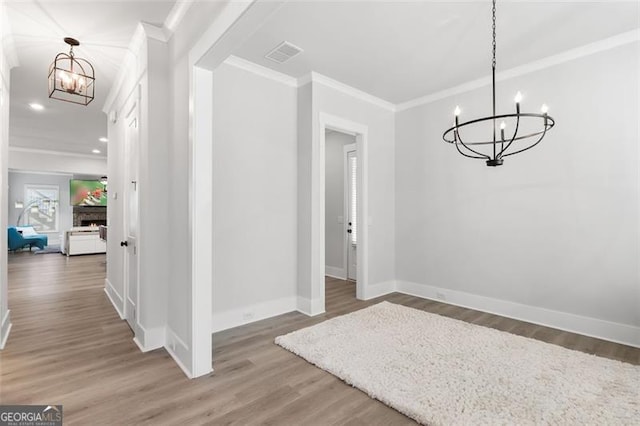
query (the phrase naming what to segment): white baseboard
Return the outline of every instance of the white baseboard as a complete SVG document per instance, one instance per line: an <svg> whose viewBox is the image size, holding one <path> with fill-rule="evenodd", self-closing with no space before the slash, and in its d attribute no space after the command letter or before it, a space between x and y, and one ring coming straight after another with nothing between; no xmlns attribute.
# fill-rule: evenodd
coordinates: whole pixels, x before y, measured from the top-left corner
<svg viewBox="0 0 640 426"><path fill-rule="evenodd" d="M304 314L308 316L314 316L319 315L325 313L324 306L324 300L319 298L314 300L298 296L295 310Z"/></svg>
<svg viewBox="0 0 640 426"><path fill-rule="evenodd" d="M489 313L583 335L636 347L640 347L640 328L629 325L542 308L473 294L405 281L397 281L397 292Z"/></svg>
<svg viewBox="0 0 640 426"><path fill-rule="evenodd" d="M286 313L296 311L296 297L288 297L259 303L236 309L220 312L214 312L212 316L212 333L232 328Z"/></svg>
<svg viewBox="0 0 640 426"><path fill-rule="evenodd" d="M192 372L187 366L188 362L184 360L189 360L191 355L188 346L171 328L167 327L166 330L166 341L165 348L169 354L184 373L189 379L195 378Z"/></svg>
<svg viewBox="0 0 640 426"><path fill-rule="evenodd" d="M339 279L346 280L347 278L346 270L344 268L340 268L329 266L325 266L325 275L330 277Z"/></svg>
<svg viewBox="0 0 640 426"><path fill-rule="evenodd" d="M166 332L164 327L158 327L146 329L138 323L137 325L138 332L134 338L134 341L138 346L142 352L147 352L161 348L165 346Z"/></svg>
<svg viewBox="0 0 640 426"><path fill-rule="evenodd" d="M126 311L129 318L136 318L136 306L131 299L127 296L123 299L123 301L126 305L127 306L123 305L124 309L123 312Z"/></svg>
<svg viewBox="0 0 640 426"><path fill-rule="evenodd" d="M10 319L10 310L7 310L4 316L0 325L0 350L4 349L10 333L12 326Z"/></svg>
<svg viewBox="0 0 640 426"><path fill-rule="evenodd" d="M104 290L108 298L114 307L118 314L120 318L124 320L124 315L122 310L124 306L123 303L123 299L118 293L108 279L105 279L105 286Z"/></svg>
<svg viewBox="0 0 640 426"><path fill-rule="evenodd" d="M367 300L383 296L392 293L396 291L396 281L386 281L382 282L365 286L364 291L364 300Z"/></svg>
<svg viewBox="0 0 640 426"><path fill-rule="evenodd" d="M187 377L187 378L192 379L194 378L192 374L188 368L186 367L180 358L170 347L166 346L165 349L173 359L174 361L179 367Z"/></svg>

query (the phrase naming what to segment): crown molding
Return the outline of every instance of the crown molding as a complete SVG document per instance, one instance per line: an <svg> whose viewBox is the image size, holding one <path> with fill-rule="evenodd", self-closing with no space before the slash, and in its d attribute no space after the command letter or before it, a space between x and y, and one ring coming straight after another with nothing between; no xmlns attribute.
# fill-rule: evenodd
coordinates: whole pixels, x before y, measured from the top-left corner
<svg viewBox="0 0 640 426"><path fill-rule="evenodd" d="M500 72L496 73L496 81L503 81L555 66L570 61L611 49L627 44L640 41L640 28L633 30L611 37L585 45L554 55ZM456 95L474 90L490 85L492 81L490 75L482 78L475 80L437 92L408 101L397 105L398 112L424 105Z"/></svg>
<svg viewBox="0 0 640 426"><path fill-rule="evenodd" d="M312 72L298 79L283 73L236 56L231 55L223 62L226 64L278 82L288 86L297 88L313 82L326 86L350 96L375 105L390 111L395 111L395 105L392 103L345 84L316 72Z"/></svg>
<svg viewBox="0 0 640 426"><path fill-rule="evenodd" d="M6 59L9 70L15 67L19 66L19 60L17 54L17 50L15 46L15 41L12 34L7 34L2 42L3 42L3 49L4 55Z"/></svg>
<svg viewBox="0 0 640 426"><path fill-rule="evenodd" d="M108 115L114 107L115 102L124 85L127 78L131 73L131 68L135 66L137 62L136 59L146 39L148 38L166 43L171 38L171 33L168 29L143 22L139 22L127 48L123 61L113 85L112 85L102 108L103 112Z"/></svg>
<svg viewBox="0 0 640 426"><path fill-rule="evenodd" d="M162 42L167 43L173 33L165 27L161 27L151 24L144 22L140 22L139 24L142 28L144 32L144 37L152 39Z"/></svg>
<svg viewBox="0 0 640 426"><path fill-rule="evenodd" d="M163 26L168 32L169 38L172 36L176 29L182 21L187 12L194 2L194 0L177 0L165 20Z"/></svg>
<svg viewBox="0 0 640 426"><path fill-rule="evenodd" d="M299 78L298 79L298 87L301 87L306 85L312 82L312 74L310 73L306 75Z"/></svg>
<svg viewBox="0 0 640 426"><path fill-rule="evenodd" d="M59 156L74 157L85 158L95 160L107 160L107 157L102 155L93 155L68 152L47 150L32 148L9 146L9 152L20 152L34 154L54 155Z"/></svg>
<svg viewBox="0 0 640 426"><path fill-rule="evenodd" d="M399 112L424 105L456 95L472 91L487 86L491 84L491 75L408 101L399 104L395 104L313 71L312 72L296 80L296 87L301 87L313 82L329 87L353 97L378 106L393 112ZM503 81L538 71L577 59L631 43L640 41L640 28L626 32L554 55L500 72L496 74L496 81ZM235 56L231 56L225 63L265 77L292 86L293 77Z"/></svg>
<svg viewBox="0 0 640 426"><path fill-rule="evenodd" d="M236 56L231 55L223 63L255 74L292 87L301 87L313 82L326 86L350 96L372 104L392 112L399 112L424 105L456 95L472 91L487 86L491 84L491 77L487 76L421 97L397 104L385 100L313 71L302 77L296 78L283 73ZM640 27L617 35L519 66L496 73L496 81L502 81L517 77L558 65L573 60L618 47L627 44L640 41ZM136 57L134 52L138 52L146 37L164 42L168 41L190 7L194 0L178 0L171 11L162 28L146 23L139 24L127 50L132 57L127 57L107 98L103 111L108 114L117 95L122 88L126 76L127 62Z"/></svg>
<svg viewBox="0 0 640 426"><path fill-rule="evenodd" d="M5 8L6 7L4 2L0 2L0 24L2 40L0 41L2 44L2 51L7 62L9 70L19 65L18 57L10 21L9 20Z"/></svg>
<svg viewBox="0 0 640 426"><path fill-rule="evenodd" d="M135 64L135 60L145 38L145 30L143 25L139 22L126 50L125 56L115 79L107 96L102 109L104 113L108 115L113 107L118 95L122 89L127 76L130 74L130 68Z"/></svg>
<svg viewBox="0 0 640 426"><path fill-rule="evenodd" d="M298 87L298 80L295 78L283 73L271 69L236 56L231 55L223 62L226 64L278 82L291 87Z"/></svg>
<svg viewBox="0 0 640 426"><path fill-rule="evenodd" d="M55 172L49 172L33 170L23 169L16 169L8 168L8 172L10 173L17 174L26 174L45 175L62 176L69 177L73 177L74 175L73 173Z"/></svg>
<svg viewBox="0 0 640 426"><path fill-rule="evenodd" d="M396 105L392 103L355 88L323 75L312 71L310 77L312 82L317 83L341 92L345 94L388 110L392 112L396 112Z"/></svg>

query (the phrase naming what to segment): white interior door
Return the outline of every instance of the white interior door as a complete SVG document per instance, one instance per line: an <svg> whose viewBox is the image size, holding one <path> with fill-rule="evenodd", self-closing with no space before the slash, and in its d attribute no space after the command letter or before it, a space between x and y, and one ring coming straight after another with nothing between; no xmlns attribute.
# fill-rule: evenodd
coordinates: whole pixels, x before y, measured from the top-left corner
<svg viewBox="0 0 640 426"><path fill-rule="evenodd" d="M346 200L346 229L345 248L347 255L347 279L356 281L357 277L357 159L356 144L345 145L345 152L346 174L345 178Z"/></svg>
<svg viewBox="0 0 640 426"><path fill-rule="evenodd" d="M125 211L125 234L124 239L121 243L125 250L125 258L124 279L126 291L125 318L134 332L138 314L137 310L138 296L138 261L137 236L139 227L138 220L138 124L137 117L128 117L128 124L126 138L125 161L125 201L124 205Z"/></svg>

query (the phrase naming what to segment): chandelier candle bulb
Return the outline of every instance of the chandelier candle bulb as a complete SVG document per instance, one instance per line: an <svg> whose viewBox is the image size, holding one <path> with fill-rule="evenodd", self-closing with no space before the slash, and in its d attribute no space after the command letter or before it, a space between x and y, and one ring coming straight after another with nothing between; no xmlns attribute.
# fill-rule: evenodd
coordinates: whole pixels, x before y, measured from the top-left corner
<svg viewBox="0 0 640 426"><path fill-rule="evenodd" d="M522 100L522 95L520 91L518 91L514 99L516 104L516 110L519 115L520 112L520 104Z"/></svg>
<svg viewBox="0 0 640 426"><path fill-rule="evenodd" d="M541 108L541 112L543 113L544 119L544 124L546 128L548 121L548 106L545 104L543 104Z"/></svg>
<svg viewBox="0 0 640 426"><path fill-rule="evenodd" d="M522 95L520 91L519 90L516 94L514 99L516 104L519 104L522 100Z"/></svg>
<svg viewBox="0 0 640 426"><path fill-rule="evenodd" d="M500 129L502 142L503 141L505 140L505 132L506 124L503 120L500 124Z"/></svg>

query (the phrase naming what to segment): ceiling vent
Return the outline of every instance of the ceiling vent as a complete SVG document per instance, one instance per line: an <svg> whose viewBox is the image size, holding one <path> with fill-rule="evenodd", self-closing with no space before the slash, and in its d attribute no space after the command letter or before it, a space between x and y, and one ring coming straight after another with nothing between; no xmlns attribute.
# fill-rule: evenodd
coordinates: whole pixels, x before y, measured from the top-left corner
<svg viewBox="0 0 640 426"><path fill-rule="evenodd" d="M284 41L266 55L265 56L266 58L278 63L282 63L286 62L297 55L303 51L302 49L286 41Z"/></svg>

